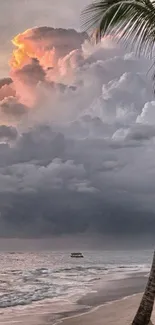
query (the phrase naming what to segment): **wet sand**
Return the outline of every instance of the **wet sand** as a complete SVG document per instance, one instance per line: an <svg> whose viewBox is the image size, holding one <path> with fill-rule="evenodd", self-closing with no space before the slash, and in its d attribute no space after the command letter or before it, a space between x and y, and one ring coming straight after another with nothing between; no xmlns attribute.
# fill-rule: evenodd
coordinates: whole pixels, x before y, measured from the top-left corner
<svg viewBox="0 0 155 325"><path fill-rule="evenodd" d="M90 293L85 296L82 297L78 302L80 305L95 306L103 305L105 303L121 299L124 297L139 293L144 291L146 284L147 280L146 273L138 273L135 275L136 274L131 274L129 278L118 280L109 280L111 281L105 283L100 289L95 292Z"/></svg>
<svg viewBox="0 0 155 325"><path fill-rule="evenodd" d="M129 325L131 324L134 317L138 308L142 296L141 294L137 294L137 295L126 298L109 304L94 308L90 313L84 314L80 316L66 319L61 322L61 325ZM154 309L152 316L152 321L155 325L155 311Z"/></svg>

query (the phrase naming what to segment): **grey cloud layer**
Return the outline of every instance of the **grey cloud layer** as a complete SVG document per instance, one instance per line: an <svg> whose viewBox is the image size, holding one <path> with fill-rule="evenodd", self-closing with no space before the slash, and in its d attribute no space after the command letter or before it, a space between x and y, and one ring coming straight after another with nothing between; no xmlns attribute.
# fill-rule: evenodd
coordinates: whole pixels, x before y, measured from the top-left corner
<svg viewBox="0 0 155 325"><path fill-rule="evenodd" d="M132 53L126 54L113 43L105 40L97 52L92 53L92 49L87 49L91 54L78 66L72 68L72 77L75 85L74 90L64 86L63 91L61 87L54 88L49 97L48 102L28 111L26 107L18 107L18 103L9 98L10 102L10 111L5 111L8 124L0 127L0 232L0 236L48 236L52 234L76 233L90 231L117 236L121 234L132 234L153 233L155 224L155 206L154 202L155 186L155 155L154 151L155 141L155 116L153 95L150 81L145 77L149 67L148 61L136 59ZM12 126L11 111L17 109L20 113ZM4 102L1 102L1 109L5 110ZM28 112L22 115L22 110Z"/></svg>

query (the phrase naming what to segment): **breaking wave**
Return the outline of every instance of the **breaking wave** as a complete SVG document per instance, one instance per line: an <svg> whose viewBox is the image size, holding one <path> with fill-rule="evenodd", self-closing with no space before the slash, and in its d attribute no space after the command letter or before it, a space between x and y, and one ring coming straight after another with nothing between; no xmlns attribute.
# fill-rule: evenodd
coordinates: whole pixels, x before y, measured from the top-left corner
<svg viewBox="0 0 155 325"><path fill-rule="evenodd" d="M149 263L144 263L146 259L137 260L137 258L130 263L126 263L126 259L122 254L116 258L113 256L101 253L86 253L85 258L81 260L71 259L67 253L30 253L19 254L1 254L0 257L0 308L30 305L31 304L46 299L50 299L53 301L62 300L66 300L74 303L83 295L93 290L101 281L103 286L108 281L114 279L119 279L127 277L134 273L141 272L148 272L149 268Z"/></svg>

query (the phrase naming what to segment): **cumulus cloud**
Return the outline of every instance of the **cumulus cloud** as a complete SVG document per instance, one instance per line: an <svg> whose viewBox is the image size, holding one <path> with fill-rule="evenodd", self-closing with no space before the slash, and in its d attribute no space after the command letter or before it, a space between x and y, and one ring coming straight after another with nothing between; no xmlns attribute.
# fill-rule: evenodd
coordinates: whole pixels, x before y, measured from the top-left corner
<svg viewBox="0 0 155 325"><path fill-rule="evenodd" d="M55 50L56 59L62 58L68 54L72 51L76 49L79 49L84 42L88 37L86 33L78 33L76 30L72 29L68 29L68 30L60 28L58 29L53 29L55 28L45 26L45 27L34 28L30 30L28 30L23 36L22 34L17 37L22 39L21 41L27 42L32 44L38 48L41 49L43 48L44 53L51 50ZM34 53L36 54L36 49L34 49Z"/></svg>
<svg viewBox="0 0 155 325"><path fill-rule="evenodd" d="M31 59L38 59L41 65L47 68L50 67L54 68L57 66L59 59L63 58L70 53L75 50L80 49L84 41L88 38L86 33L79 33L72 29L55 29L51 27L45 27L39 27L27 30L23 33L17 35L12 41L16 48L13 52L10 64L13 69L21 68L30 62Z"/></svg>
<svg viewBox="0 0 155 325"><path fill-rule="evenodd" d="M140 141L144 140L149 140L154 137L155 137L155 126L143 125L135 125L135 126L130 128L127 133L126 135L126 139L138 141L142 142Z"/></svg>
<svg viewBox="0 0 155 325"><path fill-rule="evenodd" d="M14 97L16 96L16 92L13 86L13 82L11 78L4 78L0 80L0 101L10 96L14 96Z"/></svg>
<svg viewBox="0 0 155 325"><path fill-rule="evenodd" d="M10 192L10 184L7 189L8 181L8 174L12 180L14 184L14 189L15 190L11 189L12 193L20 192L26 193L30 191L35 192L39 191L62 190L80 192L92 192L96 190L89 186L89 182L85 179L86 175L86 172L82 164L76 164L72 161L63 161L59 158L54 158L51 163L45 166L41 166L34 163L20 164L13 165L8 167L1 170L3 177L4 182L6 177L6 185L5 190Z"/></svg>
<svg viewBox="0 0 155 325"><path fill-rule="evenodd" d="M6 78L0 79L0 88L1 88L6 85L9 85L13 82L11 78L7 77L9 78Z"/></svg>
<svg viewBox="0 0 155 325"><path fill-rule="evenodd" d="M0 235L25 236L47 236L54 234L76 233L89 231L118 237L122 233L130 235L134 232L138 234L146 232L150 235L155 224L155 207L154 203L155 183L155 156L154 152L155 134L155 127L154 102L151 82L147 74L150 64L147 60L135 58L134 53L127 53L108 38L103 40L100 46L94 48L87 42L85 34L78 33L72 30L54 29L45 27L26 31L18 36L15 43L21 42L25 45L19 67L14 65L11 72L12 80L2 81L0 92L5 87L10 87L16 94L3 97L0 103L0 115L3 122L0 131L0 207L1 217L0 222L3 226ZM14 58L20 53L16 51Z"/></svg>
<svg viewBox="0 0 155 325"><path fill-rule="evenodd" d="M21 69L17 69L14 73L13 76L14 84L16 81L17 80L24 84L28 84L30 86L36 86L39 81L44 81L45 77L45 73L43 69L40 65L38 60L36 59L32 59L30 64L28 64L24 65Z"/></svg>
<svg viewBox="0 0 155 325"><path fill-rule="evenodd" d="M137 118L137 123L141 123L153 125L152 124L154 125L155 111L154 113L155 103L154 101L152 101L150 102L145 103L145 104L140 114Z"/></svg>
<svg viewBox="0 0 155 325"><path fill-rule="evenodd" d="M18 134L16 128L4 125L0 125L0 139L3 140L15 140L17 138Z"/></svg>
<svg viewBox="0 0 155 325"><path fill-rule="evenodd" d="M74 72L83 62L84 58L82 48L83 42L88 39L87 34L85 33L80 33L72 29L64 30L66 29L56 29L44 26L46 27L40 27L29 29L13 38L12 42L15 47L12 54L9 64L11 69L10 74L11 78L5 78L0 81L0 100L4 100L6 98L11 96L16 98L19 103L31 108L36 106L45 101L50 97L50 89L47 85L52 83L61 84L65 86L68 85L72 87L75 80Z"/></svg>
<svg viewBox="0 0 155 325"><path fill-rule="evenodd" d="M26 113L27 109L26 106L25 106L18 101L15 97L9 96L11 97L6 97L0 102L0 106L1 112L8 116L12 116L17 117L22 115Z"/></svg>

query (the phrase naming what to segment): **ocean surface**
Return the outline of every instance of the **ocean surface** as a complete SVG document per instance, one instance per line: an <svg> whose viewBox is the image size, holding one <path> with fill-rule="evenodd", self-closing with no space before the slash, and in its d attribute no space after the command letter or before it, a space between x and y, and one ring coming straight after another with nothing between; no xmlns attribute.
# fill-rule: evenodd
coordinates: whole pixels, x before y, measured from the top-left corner
<svg viewBox="0 0 155 325"><path fill-rule="evenodd" d="M75 304L78 299L90 292L97 290L108 281L114 279L130 278L131 274L149 272L152 256L152 251L147 250L145 251L97 251L81 252L85 255L83 259L75 259L70 257L70 252L54 252L50 251L46 252L0 252L0 314L7 311L19 310L45 302L52 303L55 308L55 312L60 312L63 306L65 312L65 305Z"/></svg>

